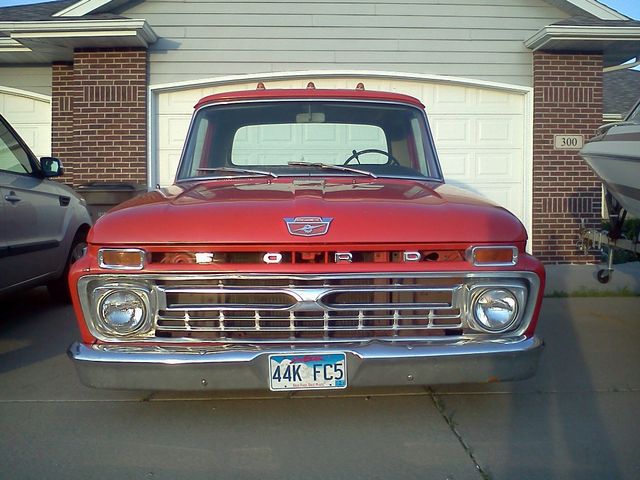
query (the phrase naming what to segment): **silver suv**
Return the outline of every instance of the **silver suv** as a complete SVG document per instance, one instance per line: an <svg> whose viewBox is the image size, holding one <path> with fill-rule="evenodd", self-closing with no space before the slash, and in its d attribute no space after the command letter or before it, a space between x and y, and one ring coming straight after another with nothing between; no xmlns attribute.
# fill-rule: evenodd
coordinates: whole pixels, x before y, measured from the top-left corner
<svg viewBox="0 0 640 480"><path fill-rule="evenodd" d="M70 187L50 179L64 174L60 160L50 157L37 158L5 119L0 117L0 294L45 283L54 299L67 300L69 296L67 277L69 265L82 255L86 245L86 238L91 222L84 200Z"/></svg>

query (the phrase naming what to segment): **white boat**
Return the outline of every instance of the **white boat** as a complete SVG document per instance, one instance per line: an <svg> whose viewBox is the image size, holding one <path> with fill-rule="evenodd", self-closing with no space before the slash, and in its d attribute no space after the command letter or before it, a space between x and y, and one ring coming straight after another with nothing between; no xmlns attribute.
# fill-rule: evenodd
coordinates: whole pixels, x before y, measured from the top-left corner
<svg viewBox="0 0 640 480"><path fill-rule="evenodd" d="M600 269L597 274L598 282L609 283L613 272L613 250L617 249L628 250L640 256L640 243L639 234L630 239L623 236L623 226L627 212L640 219L640 99L624 121L603 126L598 129L596 136L588 141L579 153L603 183L605 188L605 197L610 220L608 230L604 231L582 228L580 234L582 247L585 253L594 250L600 250L604 246L609 247L607 268Z"/></svg>
<svg viewBox="0 0 640 480"><path fill-rule="evenodd" d="M602 181L608 194L613 197L613 207L614 211L616 200L620 207L636 217L640 217L640 100L624 121L599 127L597 136L588 141L579 153L591 168ZM610 213L612 205L609 205Z"/></svg>

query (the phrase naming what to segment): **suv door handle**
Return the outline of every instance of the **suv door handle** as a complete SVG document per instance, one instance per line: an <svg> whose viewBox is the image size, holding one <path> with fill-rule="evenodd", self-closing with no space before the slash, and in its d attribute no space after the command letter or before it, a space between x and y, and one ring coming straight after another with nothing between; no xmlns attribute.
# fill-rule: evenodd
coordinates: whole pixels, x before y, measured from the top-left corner
<svg viewBox="0 0 640 480"><path fill-rule="evenodd" d="M16 195L14 191L12 191L7 195L5 195L4 199L9 202L14 203L21 201L21 198Z"/></svg>

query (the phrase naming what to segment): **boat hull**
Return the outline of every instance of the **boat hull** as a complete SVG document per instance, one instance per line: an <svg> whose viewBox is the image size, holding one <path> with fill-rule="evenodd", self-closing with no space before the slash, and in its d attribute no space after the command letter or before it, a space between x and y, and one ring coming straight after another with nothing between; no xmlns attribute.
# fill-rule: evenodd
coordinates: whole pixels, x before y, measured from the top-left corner
<svg viewBox="0 0 640 480"><path fill-rule="evenodd" d="M608 191L628 213L636 217L640 217L640 124L613 126L603 135L596 137L584 146L580 154L591 168L602 181Z"/></svg>

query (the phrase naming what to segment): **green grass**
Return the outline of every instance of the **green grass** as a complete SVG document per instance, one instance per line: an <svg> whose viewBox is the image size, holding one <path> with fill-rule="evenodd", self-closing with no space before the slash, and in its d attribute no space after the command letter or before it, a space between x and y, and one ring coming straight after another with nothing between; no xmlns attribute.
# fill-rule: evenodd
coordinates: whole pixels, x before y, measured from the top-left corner
<svg viewBox="0 0 640 480"><path fill-rule="evenodd" d="M545 294L545 298L556 298L579 297L633 297L640 296L640 292L635 292L626 287L625 287L614 290L602 291L599 290L582 288L578 290L570 292L560 291L554 291L549 294Z"/></svg>

